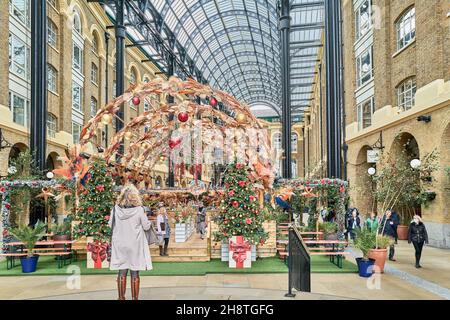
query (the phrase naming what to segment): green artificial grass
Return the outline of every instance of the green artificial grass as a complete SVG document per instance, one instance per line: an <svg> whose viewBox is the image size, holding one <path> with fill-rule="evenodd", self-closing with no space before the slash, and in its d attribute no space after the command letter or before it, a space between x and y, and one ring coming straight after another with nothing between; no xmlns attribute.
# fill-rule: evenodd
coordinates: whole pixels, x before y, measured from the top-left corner
<svg viewBox="0 0 450 320"><path fill-rule="evenodd" d="M227 262L223 262L218 259L214 259L207 262L153 262L153 270L149 271L142 271L140 275L147 276L199 276L211 273L287 273L288 269L282 260L275 257L259 259L252 263L251 269L230 269ZM87 269L85 260L74 261L71 265L71 269L68 265L58 270L56 260L52 257L41 256L39 260L36 272L27 274L22 272L19 259L16 262L17 266L10 270L6 270L6 261L0 262L0 276L37 275L66 275L70 273L76 272L75 266L79 267L82 275L86 275L115 274L117 272L106 269ZM356 265L345 260L341 269L330 263L327 257L321 256L311 256L311 273L350 273L357 272Z"/></svg>
<svg viewBox="0 0 450 320"><path fill-rule="evenodd" d="M251 269L230 269L227 262L222 262L218 259L214 259L208 262L153 262L153 270L149 271L143 271L139 274L143 276L192 276L216 273L237 273L246 274L253 273L258 274L283 273L287 273L288 269L284 262L278 258L264 258L252 263ZM7 270L5 261L0 262L0 276L37 275L65 275L77 272L72 266L78 266L82 275L92 275L115 274L118 272L107 269L86 269L86 260L80 260L72 263L70 269L68 265L58 270L56 261L53 257L41 256L39 260L36 272L27 274L22 273L20 261L16 261L17 266L10 270ZM312 256L311 265L311 273L353 273L358 271L356 265L344 260L342 269L329 262L328 258L323 256Z"/></svg>

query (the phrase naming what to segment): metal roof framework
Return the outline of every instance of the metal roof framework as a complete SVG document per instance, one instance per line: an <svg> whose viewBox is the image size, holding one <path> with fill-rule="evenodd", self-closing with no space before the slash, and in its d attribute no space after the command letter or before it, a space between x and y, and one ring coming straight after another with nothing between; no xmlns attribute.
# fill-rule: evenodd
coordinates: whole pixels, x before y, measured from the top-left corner
<svg viewBox="0 0 450 320"><path fill-rule="evenodd" d="M193 77L202 82L207 82L212 86L226 91L250 105L261 102L281 114L281 52L279 26L279 13L280 5L277 0L125 0L125 24L127 28L128 37L149 56L149 60L158 65L166 73L170 56L175 60L175 74L182 78ZM290 66L292 115L297 117L309 106L312 87L314 83L315 73L324 25L324 2L316 0L291 0L290 56L291 60ZM117 0L102 0L106 11L114 20L114 7Z"/></svg>

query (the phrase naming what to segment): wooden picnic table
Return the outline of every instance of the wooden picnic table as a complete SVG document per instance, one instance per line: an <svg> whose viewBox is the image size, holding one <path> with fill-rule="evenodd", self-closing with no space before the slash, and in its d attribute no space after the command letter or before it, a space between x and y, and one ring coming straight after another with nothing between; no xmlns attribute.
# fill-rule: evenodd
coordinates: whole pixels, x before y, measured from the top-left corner
<svg viewBox="0 0 450 320"><path fill-rule="evenodd" d="M76 253L72 250L71 245L76 242L72 240L55 241L51 240L49 241L37 241L33 250L33 254L38 255L46 256L55 255L57 258L58 268L61 268L65 263L63 256L70 258L69 264L72 260L72 256L76 258ZM25 248L25 242L16 241L14 242L5 243L5 245L11 248L11 252L0 254L0 256L5 256L7 259L7 269L12 269L15 265L15 258L20 258L28 255L28 249ZM53 248L54 245L60 245L64 246L60 248ZM44 246L43 248L39 248L39 246Z"/></svg>
<svg viewBox="0 0 450 320"><path fill-rule="evenodd" d="M67 240L57 241L50 240L46 241L38 241L34 244L37 246L52 245L67 245L75 243L75 240ZM18 242L11 242L5 243L5 245L10 246L25 246L25 244L26 243L17 241Z"/></svg>

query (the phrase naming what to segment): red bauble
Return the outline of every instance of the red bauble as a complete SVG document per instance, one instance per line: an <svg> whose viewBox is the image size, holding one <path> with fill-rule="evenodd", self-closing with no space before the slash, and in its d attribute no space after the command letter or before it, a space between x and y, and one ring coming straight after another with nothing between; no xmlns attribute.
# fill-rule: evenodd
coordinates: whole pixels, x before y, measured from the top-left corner
<svg viewBox="0 0 450 320"><path fill-rule="evenodd" d="M11 206L8 202L6 205L5 203L5 208L8 210L10 210Z"/></svg>
<svg viewBox="0 0 450 320"><path fill-rule="evenodd" d="M235 192L236 191L233 190L229 191L228 196L233 196Z"/></svg>
<svg viewBox="0 0 450 320"><path fill-rule="evenodd" d="M240 187L246 186L244 185L246 184L245 181L239 181L238 183Z"/></svg>
<svg viewBox="0 0 450 320"><path fill-rule="evenodd" d="M182 112L178 113L178 117L177 115L179 121L185 123L183 122L187 122L189 118L189 116L187 112Z"/></svg>
<svg viewBox="0 0 450 320"><path fill-rule="evenodd" d="M252 201L252 202L256 200L256 197L252 196L249 197L250 201Z"/></svg>
<svg viewBox="0 0 450 320"><path fill-rule="evenodd" d="M244 221L248 224L251 224L252 223L252 219L250 218L248 218Z"/></svg>
<svg viewBox="0 0 450 320"><path fill-rule="evenodd" d="M110 216L108 215L106 215L105 218L105 220L109 221L110 220Z"/></svg>
<svg viewBox="0 0 450 320"><path fill-rule="evenodd" d="M140 104L140 102L141 102L139 97L135 96L132 98L132 103L136 106Z"/></svg>
<svg viewBox="0 0 450 320"><path fill-rule="evenodd" d="M181 143L182 139L181 137L177 137L177 138L170 139L169 142L169 148L172 150L176 147Z"/></svg>
<svg viewBox="0 0 450 320"><path fill-rule="evenodd" d="M212 96L209 103L212 107L216 107L218 103L217 99L213 97Z"/></svg>
<svg viewBox="0 0 450 320"><path fill-rule="evenodd" d="M90 207L87 208L88 213L92 213L94 210L94 208L90 206Z"/></svg>
<svg viewBox="0 0 450 320"><path fill-rule="evenodd" d="M240 204L236 201L233 201L232 206L234 207L238 207L239 205Z"/></svg>

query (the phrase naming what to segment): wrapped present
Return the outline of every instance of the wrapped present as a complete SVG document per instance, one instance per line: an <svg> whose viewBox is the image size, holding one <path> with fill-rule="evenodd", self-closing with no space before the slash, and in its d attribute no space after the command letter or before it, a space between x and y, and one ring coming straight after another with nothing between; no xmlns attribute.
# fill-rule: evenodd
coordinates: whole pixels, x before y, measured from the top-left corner
<svg viewBox="0 0 450 320"><path fill-rule="evenodd" d="M252 258L251 249L251 243L245 240L243 236L234 236L230 238L229 245L229 268L236 268L240 269L245 268L251 268L251 262Z"/></svg>
<svg viewBox="0 0 450 320"><path fill-rule="evenodd" d="M94 241L90 236L87 240L87 268L92 268L96 269L109 268L110 260L110 246L108 242Z"/></svg>

